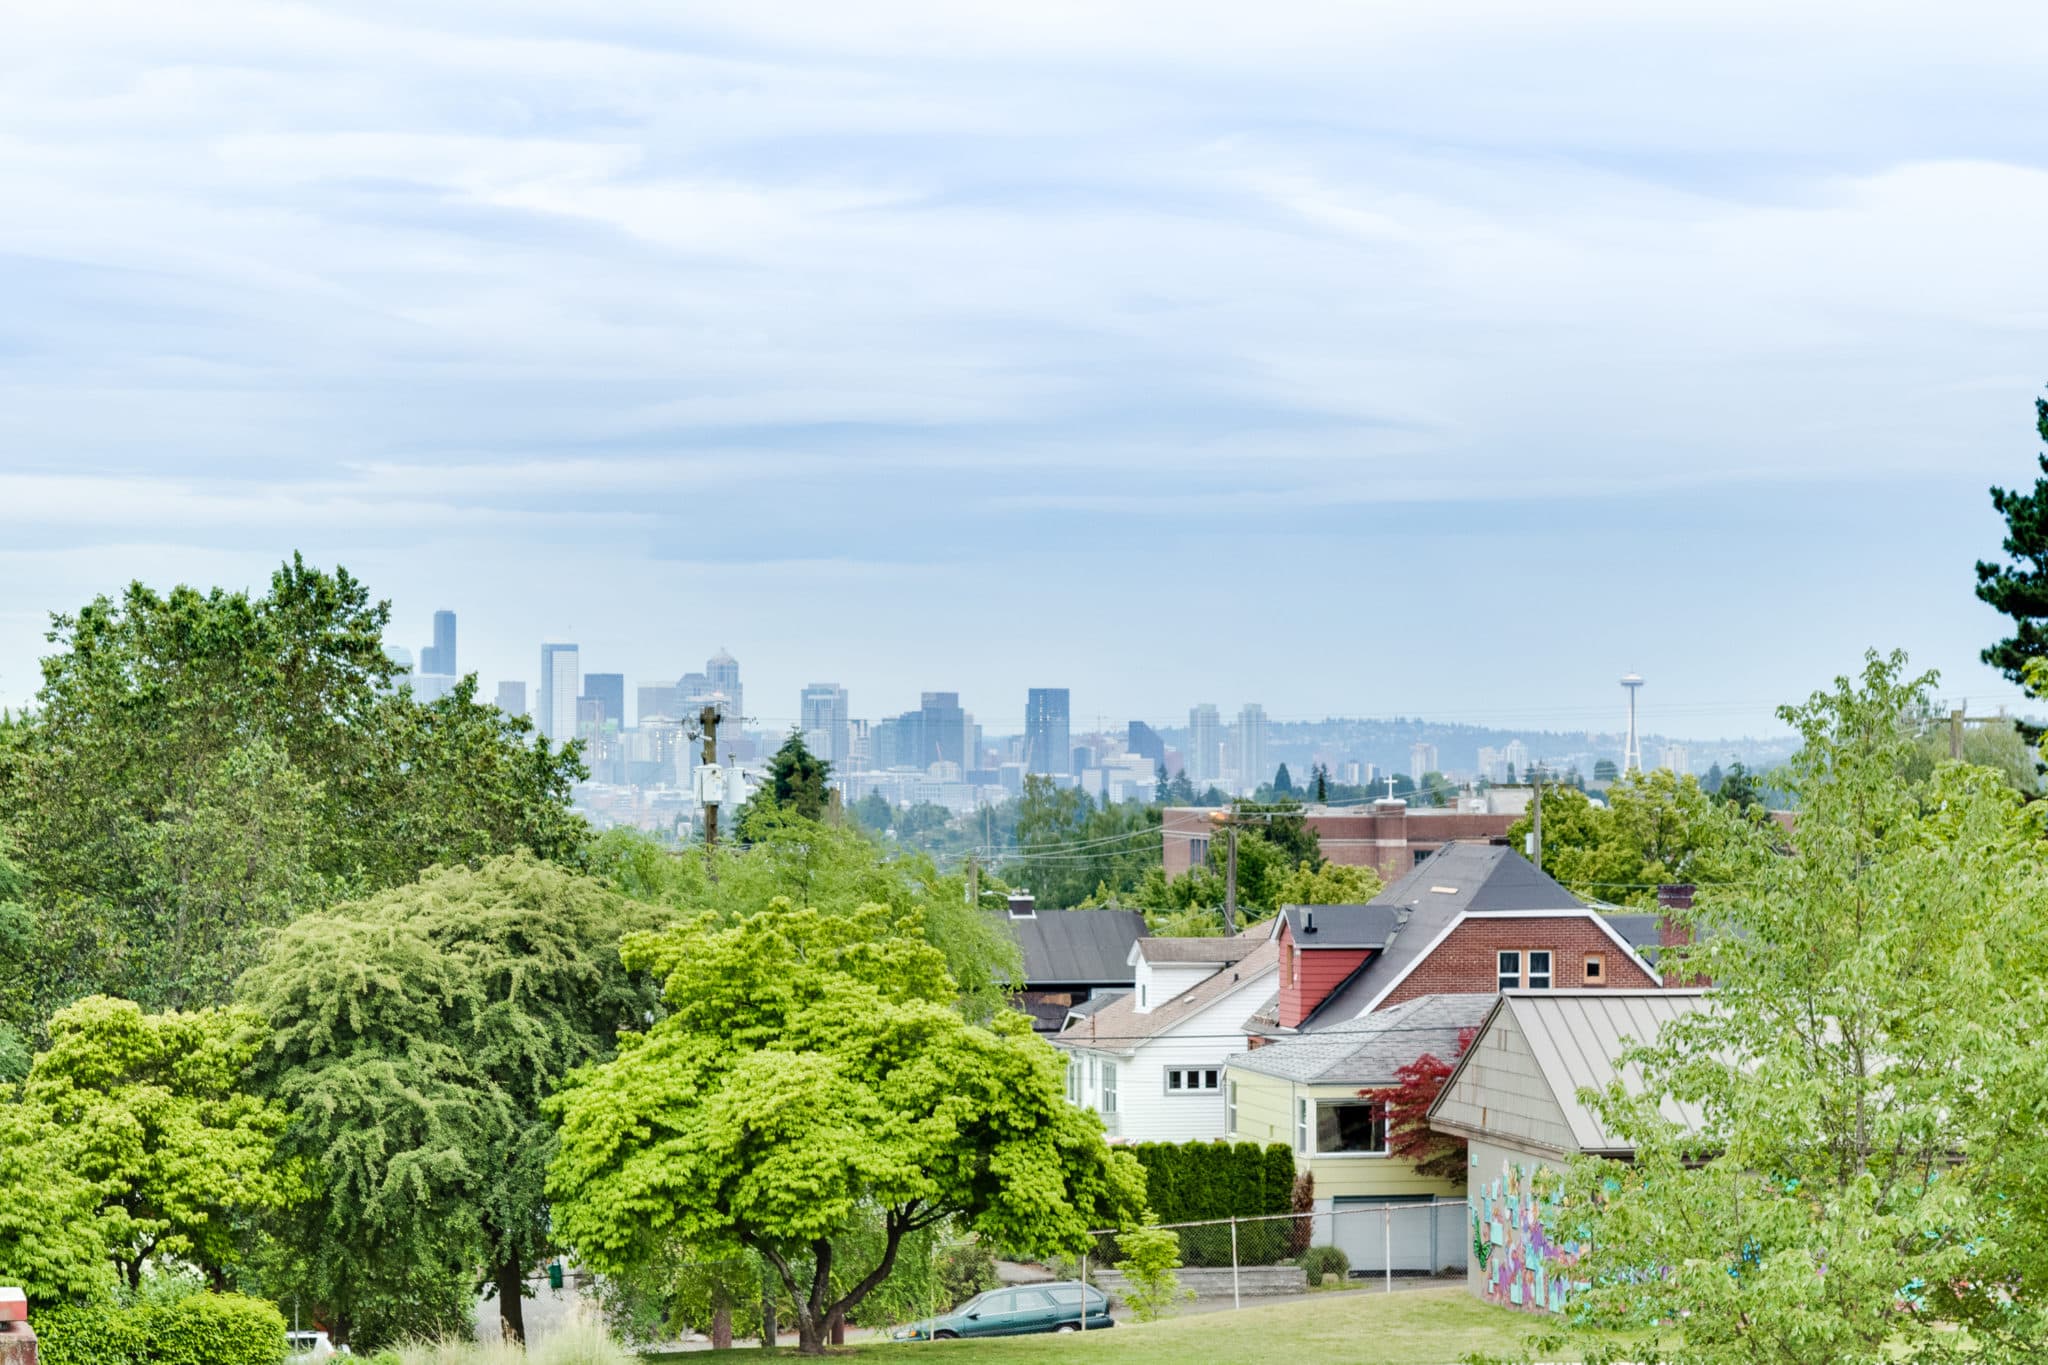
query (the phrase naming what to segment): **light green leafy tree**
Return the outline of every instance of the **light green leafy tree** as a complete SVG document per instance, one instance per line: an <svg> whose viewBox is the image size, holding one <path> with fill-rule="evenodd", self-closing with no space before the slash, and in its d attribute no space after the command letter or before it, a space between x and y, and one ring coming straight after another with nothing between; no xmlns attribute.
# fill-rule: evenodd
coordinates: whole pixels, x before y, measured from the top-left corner
<svg viewBox="0 0 2048 1365"><path fill-rule="evenodd" d="M140 1287L145 1266L155 1258L188 1262L202 1268L220 1290L236 1257L237 1221L282 1207L296 1186L289 1173L273 1159L286 1114L246 1090L251 1065L263 1037L260 1022L244 1011L224 1010L148 1015L131 1002L93 996L61 1011L49 1022L50 1047L36 1058L23 1089L22 1103L67 1136L62 1157L68 1173L87 1180L97 1194L96 1228L130 1290Z"/></svg>
<svg viewBox="0 0 2048 1365"><path fill-rule="evenodd" d="M398 688L382 642L390 611L345 571L322 572L294 556L259 594L179 587L163 595L137 582L120 595L53 618L35 709L0 729L0 824L8 825L26 886L20 899L36 921L34 1000L41 1013L93 992L122 996L152 1009L224 1003L267 930L334 901L406 882L436 862L471 862L520 847L553 859L577 856L588 830L567 807L570 784L584 772L575 752L530 739L530 725L476 700L473 677L429 704Z"/></svg>
<svg viewBox="0 0 2048 1365"><path fill-rule="evenodd" d="M729 920L709 917L627 942L626 962L664 977L668 1013L608 1063L582 1070L552 1106L562 1129L550 1180L557 1232L599 1271L624 1273L678 1240L705 1251L754 1252L769 1264L791 1299L802 1351L822 1353L832 1320L846 1318L890 1273L907 1236L953 1219L1023 1253L1076 1247L1090 1228L1123 1220L1143 1202L1143 1175L1133 1159L1104 1145L1098 1118L1064 1101L1064 1065L1021 1016L1000 1013L985 1027L962 1017L944 956L926 940L916 915L874 904L849 914L824 914L781 903ZM879 1250L842 1264L843 1240L879 1223Z"/></svg>
<svg viewBox="0 0 2048 1365"><path fill-rule="evenodd" d="M1177 1304L1195 1298L1193 1292L1182 1290L1176 1271L1181 1266L1179 1234L1150 1224L1125 1228L1116 1238L1120 1259L1114 1264L1126 1281L1122 1299L1139 1322L1152 1322L1168 1315Z"/></svg>
<svg viewBox="0 0 2048 1365"><path fill-rule="evenodd" d="M312 1190L277 1233L300 1257L278 1266L271 1293L304 1292L358 1345L461 1328L479 1267L509 1337L522 1338L525 1276L555 1249L544 1182L556 1135L542 1108L573 1068L610 1056L620 1029L641 1026L658 1003L654 984L620 962L621 936L663 921L663 912L625 900L591 880L522 854L492 860L478 869L440 869L406 887L297 921L278 932L241 985L243 998L270 1029L255 1069L257 1081L292 1115L283 1150L309 1167Z"/></svg>
<svg viewBox="0 0 2048 1365"><path fill-rule="evenodd" d="M1552 1236L1584 1246L1570 1318L1576 1326L1625 1332L1575 1342L1589 1362L1656 1359L1682 1365L1811 1360L1863 1365L1899 1360L2008 1362L2042 1358L2048 1283L2037 1231L2048 1211L2041 1115L2048 1100L2037 1044L2048 1024L2048 965L2038 919L2048 895L2040 820L1993 771L1945 764L1918 782L1902 779L1932 676L1909 677L1903 655L1870 655L1862 674L1781 713L1804 745L1777 780L1799 801L1798 835L1786 849L1759 838L1742 849L1742 875L1703 894L1685 920L1697 943L1672 954L1675 970L1715 982L1711 1003L1634 1050L1648 1092L1598 1096L1608 1127L1635 1147L1634 1163L1583 1161L1572 1173L1553 1216ZM1667 1096L1698 1106L1703 1122L1688 1132L1656 1103Z"/></svg>
<svg viewBox="0 0 2048 1365"><path fill-rule="evenodd" d="M1663 768L1621 775L1606 792L1604 808L1575 787L1546 785L1543 791L1543 869L1582 898L1654 908L1659 883L1708 883L1729 875L1723 854L1746 843L1754 827L1739 808L1716 801L1691 774L1681 776ZM1525 815L1509 828L1509 839L1519 845L1533 827L1533 815Z"/></svg>

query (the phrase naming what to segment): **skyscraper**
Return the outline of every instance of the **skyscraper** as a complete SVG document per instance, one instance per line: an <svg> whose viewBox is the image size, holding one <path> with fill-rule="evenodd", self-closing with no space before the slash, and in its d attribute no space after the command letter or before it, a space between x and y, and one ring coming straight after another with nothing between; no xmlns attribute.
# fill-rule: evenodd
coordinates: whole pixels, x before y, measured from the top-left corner
<svg viewBox="0 0 2048 1365"><path fill-rule="evenodd" d="M1026 750L1025 756L1026 772L1039 774L1070 772L1070 694L1067 688L1032 688L1027 691L1025 727Z"/></svg>
<svg viewBox="0 0 2048 1365"><path fill-rule="evenodd" d="M592 673L584 676L580 693L581 698L595 701L601 704L601 722L608 722L619 728L624 728L624 696L625 682L623 674L611 673Z"/></svg>
<svg viewBox="0 0 2048 1365"><path fill-rule="evenodd" d="M1411 745L1410 777L1419 785L1426 773L1440 771L1438 747L1426 741L1418 740Z"/></svg>
<svg viewBox="0 0 2048 1365"><path fill-rule="evenodd" d="M1266 745L1266 717L1261 704L1248 702L1241 709L1237 724L1237 762L1239 787L1246 792L1254 791L1261 784L1272 779L1274 773L1268 768Z"/></svg>
<svg viewBox="0 0 2048 1365"><path fill-rule="evenodd" d="M1166 747L1161 736L1144 721L1134 720L1129 723L1127 734L1127 748L1130 753L1146 758L1156 765L1165 762Z"/></svg>
<svg viewBox="0 0 2048 1365"><path fill-rule="evenodd" d="M512 716L524 716L527 712L527 688L524 680L518 681L502 681L497 685L496 702L499 709Z"/></svg>
<svg viewBox="0 0 2048 1365"><path fill-rule="evenodd" d="M580 692L580 664L577 644L554 643L542 645L539 699L536 718L541 733L557 743L565 742L575 737L578 699Z"/></svg>
<svg viewBox="0 0 2048 1365"><path fill-rule="evenodd" d="M745 717L742 687L738 662L722 648L719 654L707 661L705 675L710 691L723 694L726 702L724 714L737 722Z"/></svg>
<svg viewBox="0 0 2048 1365"><path fill-rule="evenodd" d="M649 719L659 717L681 721L685 711L679 687L674 683L641 683L636 690L637 696L636 725L645 725Z"/></svg>
<svg viewBox="0 0 2048 1365"><path fill-rule="evenodd" d="M832 683L812 683L803 688L800 698L800 724L807 746L813 753L834 765L834 772L851 771L849 763L851 757L848 733L848 695L845 688Z"/></svg>
<svg viewBox="0 0 2048 1365"><path fill-rule="evenodd" d="M1193 782L1210 782L1220 776L1220 715L1215 704L1203 703L1191 708L1189 715L1190 742L1185 764Z"/></svg>

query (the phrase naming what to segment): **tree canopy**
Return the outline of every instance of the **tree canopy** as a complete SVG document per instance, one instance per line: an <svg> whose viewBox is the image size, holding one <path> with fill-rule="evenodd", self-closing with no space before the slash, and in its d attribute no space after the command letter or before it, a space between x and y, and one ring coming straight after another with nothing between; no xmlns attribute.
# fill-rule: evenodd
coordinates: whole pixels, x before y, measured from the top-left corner
<svg viewBox="0 0 2048 1365"><path fill-rule="evenodd" d="M381 641L390 611L344 570L325 573L294 556L259 594L178 587L163 595L137 582L121 596L53 617L35 710L0 731L0 820L10 827L25 886L20 899L37 924L31 1004L40 1013L94 991L118 995L152 1008L224 1003L265 931L333 901L403 883L436 862L465 862L521 847L547 857L573 857L587 831L566 805L570 783L584 772L574 752L529 739L529 723L476 700L473 677L431 703L393 689L394 670Z"/></svg>
<svg viewBox="0 0 2048 1365"><path fill-rule="evenodd" d="M1578 895L1592 900L1655 907L1658 884L1707 882L1728 875L1717 858L1746 836L1747 825L1740 812L1710 797L1695 778L1660 768L1649 772L1629 772L1608 788L1604 807L1582 791L1564 786L1543 788L1543 869ZM1533 812L1511 825L1508 838L1518 844L1533 828Z"/></svg>
<svg viewBox="0 0 2048 1365"><path fill-rule="evenodd" d="M277 934L242 984L243 999L269 1026L255 1079L292 1117L282 1150L307 1166L312 1189L278 1233L299 1259L275 1272L326 1310L360 1345L461 1326L479 1265L496 1294L507 1334L521 1337L523 1277L554 1248L543 1179L556 1139L542 1106L574 1068L610 1056L620 1029L641 1026L658 1001L653 982L622 964L618 946L627 932L661 922L663 912L630 902L590 880L520 853L470 868L438 869L414 884L296 921Z"/></svg>
<svg viewBox="0 0 2048 1365"><path fill-rule="evenodd" d="M2016 683L2027 683L2027 664L2048 656L2048 451L2037 457L2044 477L2037 478L2030 490L2009 490L1995 486L1989 491L1993 506L2007 524L2001 547L2006 557L2004 562L1978 561L1976 596L2012 621L2012 633L1982 650L1980 658ZM2048 443L2048 399L2035 399L2037 431L2043 443Z"/></svg>
<svg viewBox="0 0 2048 1365"><path fill-rule="evenodd" d="M550 1177L557 1231L599 1270L629 1271L676 1238L708 1251L749 1249L769 1263L794 1303L802 1350L822 1353L831 1321L845 1316L889 1275L905 1236L953 1218L1025 1254L1078 1249L1090 1229L1127 1220L1143 1206L1143 1176L1133 1157L1107 1148L1096 1115L1065 1102L1063 1063L1019 1015L999 1014L987 1026L970 1023L956 1007L957 989L915 917L875 904L842 916L795 908L783 901L731 920L711 917L628 941L627 964L663 975L668 1013L609 1062L580 1071L554 1104L563 1137ZM876 1221L882 1232L872 1256L841 1256L848 1238Z"/></svg>
<svg viewBox="0 0 2048 1365"><path fill-rule="evenodd" d="M791 814L810 821L822 820L830 801L828 785L831 764L813 754L806 745L801 730L793 730L771 759L767 778L742 810L738 826L744 837L755 817L765 817L777 812Z"/></svg>

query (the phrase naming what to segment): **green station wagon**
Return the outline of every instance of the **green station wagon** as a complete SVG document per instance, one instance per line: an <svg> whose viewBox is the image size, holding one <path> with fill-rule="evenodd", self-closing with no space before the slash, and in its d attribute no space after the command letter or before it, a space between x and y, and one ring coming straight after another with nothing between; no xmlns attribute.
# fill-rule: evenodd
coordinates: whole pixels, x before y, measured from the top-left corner
<svg viewBox="0 0 2048 1365"><path fill-rule="evenodd" d="M1094 1331L1114 1327L1107 1298L1099 1289L1072 1281L990 1290L966 1302L951 1313L908 1325L893 1333L896 1340L930 1340L1084 1330L1082 1306L1086 1305L1085 1330Z"/></svg>

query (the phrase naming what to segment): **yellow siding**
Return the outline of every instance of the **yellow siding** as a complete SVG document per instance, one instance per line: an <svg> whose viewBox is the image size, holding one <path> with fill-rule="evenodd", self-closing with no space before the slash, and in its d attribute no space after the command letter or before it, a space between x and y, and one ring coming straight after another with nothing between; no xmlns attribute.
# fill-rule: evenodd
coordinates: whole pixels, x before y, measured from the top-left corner
<svg viewBox="0 0 2048 1365"><path fill-rule="evenodd" d="M1307 1167L1313 1172L1316 1198L1371 1196L1457 1196L1465 1192L1463 1182L1419 1176L1408 1162L1393 1158L1357 1156L1319 1156L1307 1158ZM1294 1106L1297 1098L1326 1099L1353 1099L1358 1094L1355 1086L1302 1086L1272 1076L1231 1067L1225 1080L1237 1082L1237 1126L1232 1139L1294 1144ZM1297 1153L1297 1169L1304 1163Z"/></svg>

